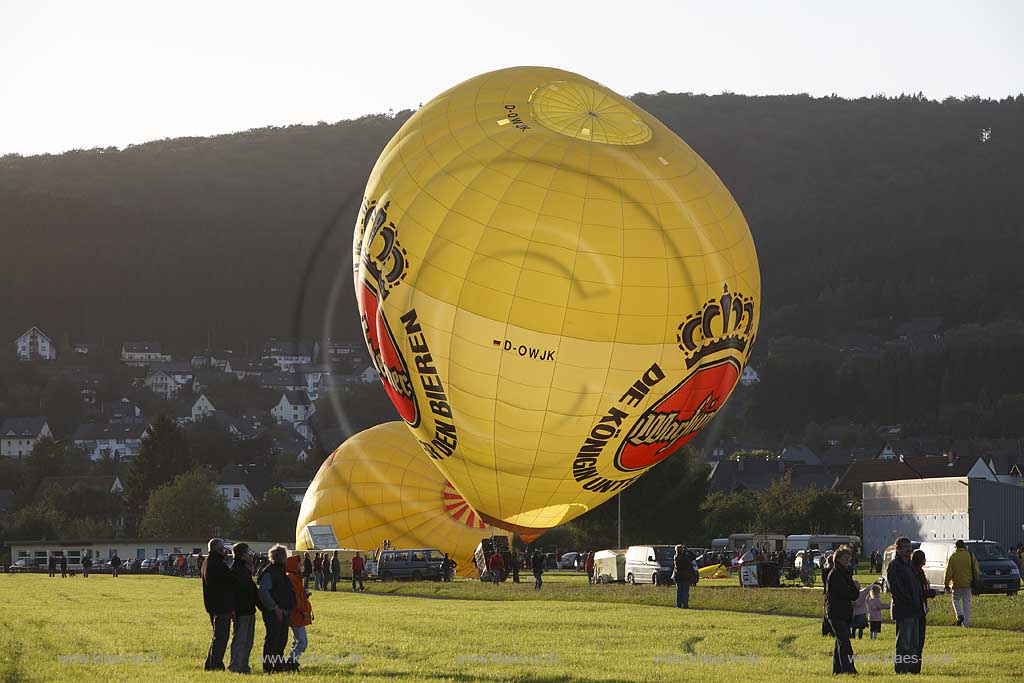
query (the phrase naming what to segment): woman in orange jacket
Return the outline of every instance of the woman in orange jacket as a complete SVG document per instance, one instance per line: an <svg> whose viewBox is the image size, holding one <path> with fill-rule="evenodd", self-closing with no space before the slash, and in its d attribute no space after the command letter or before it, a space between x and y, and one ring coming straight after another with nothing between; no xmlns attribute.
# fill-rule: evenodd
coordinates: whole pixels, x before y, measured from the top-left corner
<svg viewBox="0 0 1024 683"><path fill-rule="evenodd" d="M312 624L314 618L308 592L303 587L302 569L299 555L292 555L287 558L286 565L286 574L290 582L296 598L296 603L289 616L289 623L293 637L292 646L286 666L288 670L298 671L299 667L299 659L307 648L308 642L306 627Z"/></svg>

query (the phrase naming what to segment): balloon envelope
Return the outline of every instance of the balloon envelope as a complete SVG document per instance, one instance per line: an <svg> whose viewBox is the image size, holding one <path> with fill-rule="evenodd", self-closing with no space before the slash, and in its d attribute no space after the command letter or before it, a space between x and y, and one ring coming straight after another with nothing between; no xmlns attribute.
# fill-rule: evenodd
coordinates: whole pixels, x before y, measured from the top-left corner
<svg viewBox="0 0 1024 683"><path fill-rule="evenodd" d="M578 516L615 495L694 436L716 413L736 385L757 334L761 279L753 242L739 207L711 168L671 130L632 102L582 76L551 68L519 67L477 76L436 97L412 116L384 149L370 176L354 237L356 294L366 341L387 393L428 454L471 505L493 523L520 531L549 528Z"/></svg>
<svg viewBox="0 0 1024 683"><path fill-rule="evenodd" d="M381 547L384 540L389 540L394 548L437 548L458 563L457 572L464 574L473 570L473 554L481 538L504 533L485 524L430 461L403 422L392 422L376 426L353 436L335 450L324 462L304 496L296 528L296 546L298 550L310 549L309 538L304 532L307 526L331 526L340 547L367 550Z"/></svg>

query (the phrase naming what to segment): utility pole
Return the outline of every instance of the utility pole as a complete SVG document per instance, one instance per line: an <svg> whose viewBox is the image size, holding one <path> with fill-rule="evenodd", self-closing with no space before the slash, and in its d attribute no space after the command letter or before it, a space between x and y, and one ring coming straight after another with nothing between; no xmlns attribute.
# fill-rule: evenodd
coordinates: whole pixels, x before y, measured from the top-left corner
<svg viewBox="0 0 1024 683"><path fill-rule="evenodd" d="M617 497L618 504L617 519L617 541L616 548L622 548L621 537L621 502L622 498L621 493Z"/></svg>

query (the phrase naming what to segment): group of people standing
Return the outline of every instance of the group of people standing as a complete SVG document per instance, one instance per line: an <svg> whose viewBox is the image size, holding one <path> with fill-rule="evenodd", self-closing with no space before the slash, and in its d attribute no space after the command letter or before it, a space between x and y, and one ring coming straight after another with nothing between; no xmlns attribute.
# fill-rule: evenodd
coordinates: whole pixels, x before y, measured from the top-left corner
<svg viewBox="0 0 1024 683"><path fill-rule="evenodd" d="M857 674L850 638L862 636L866 615L872 640L881 632L882 608L890 607L896 630L894 668L896 673L920 674L922 667L927 621L928 601L937 595L924 571L926 557L922 549L914 550L910 538L900 536L895 543L895 556L887 567L885 580L892 599L891 605L880 601L881 587L876 583L862 591L853 577L851 566L852 552L845 546L836 550L822 571L825 585L826 618L823 631L829 630L836 640L833 656L833 673ZM968 551L963 540L958 540L953 555L947 560L944 581L947 592L951 592L958 626L970 626L970 592L980 573L976 558ZM881 560L872 556L872 565Z"/></svg>
<svg viewBox="0 0 1024 683"><path fill-rule="evenodd" d="M239 673L250 673L250 656L254 640L256 610L261 610L265 629L265 636L261 660L263 671L269 673L299 670L299 659L308 646L307 627L313 623L313 613L297 554L290 557L284 545L275 545L268 551L268 562L259 569L254 583L255 557L246 543L238 543L232 549L233 562L229 564L223 539L216 538L209 541L209 553L201 568L204 602L212 628L212 640L204 666L205 670L223 670L230 635L230 657L228 670ZM292 635L292 646L288 657L283 656L290 627Z"/></svg>
<svg viewBox="0 0 1024 683"><path fill-rule="evenodd" d="M523 561L516 550L511 552L508 568L504 559L500 553L494 553L487 561L486 565L490 581L496 585L504 581L510 572L513 583L520 583L520 570L523 565ZM545 561L544 556L539 549L528 556L526 563L532 571L535 581L534 590L540 590L542 586ZM449 570L445 569L445 573L447 582L451 580ZM446 553L445 562L451 562L451 569L454 569L455 563L450 561Z"/></svg>
<svg viewBox="0 0 1024 683"><path fill-rule="evenodd" d="M329 591L336 591L338 582L341 577L341 561L337 549L330 554L326 552L316 552L312 558L308 552L303 553L302 563L303 589L308 591L311 578L314 590ZM350 561L352 590L366 591L364 580L366 576L365 561L358 550Z"/></svg>

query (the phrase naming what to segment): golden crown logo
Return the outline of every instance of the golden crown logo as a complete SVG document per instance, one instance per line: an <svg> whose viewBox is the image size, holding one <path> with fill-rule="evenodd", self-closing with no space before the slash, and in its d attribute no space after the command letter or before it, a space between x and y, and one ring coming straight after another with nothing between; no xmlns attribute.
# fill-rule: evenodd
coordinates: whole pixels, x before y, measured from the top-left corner
<svg viewBox="0 0 1024 683"><path fill-rule="evenodd" d="M753 297L746 297L739 293L730 293L726 284L722 297L708 300L701 310L689 316L678 326L677 339L680 348L683 352L687 368L691 368L707 356L725 350L733 350L743 353L752 342L751 334L755 317Z"/></svg>

